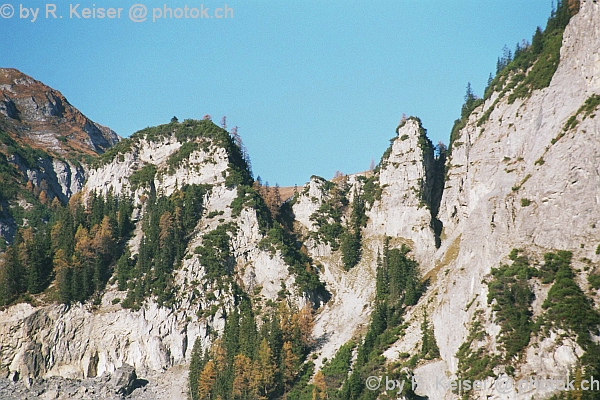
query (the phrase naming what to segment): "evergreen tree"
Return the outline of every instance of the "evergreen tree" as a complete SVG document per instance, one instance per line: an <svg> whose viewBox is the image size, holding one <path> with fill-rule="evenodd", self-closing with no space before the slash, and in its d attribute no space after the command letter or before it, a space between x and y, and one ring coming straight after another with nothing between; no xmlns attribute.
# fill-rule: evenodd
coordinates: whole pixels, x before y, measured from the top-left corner
<svg viewBox="0 0 600 400"><path fill-rule="evenodd" d="M198 386L200 375L204 368L204 365L202 351L202 345L199 337L197 337L193 345L188 377L189 389L191 400L198 400L199 398Z"/></svg>
<svg viewBox="0 0 600 400"><path fill-rule="evenodd" d="M22 282L23 270L19 260L15 246L9 246L0 261L0 305L7 305L17 296L24 290Z"/></svg>
<svg viewBox="0 0 600 400"><path fill-rule="evenodd" d="M428 310L424 309L423 317L423 321L421 325L422 339L421 356L427 359L432 359L440 357L439 349L436 342L434 333L432 328L429 323L427 311Z"/></svg>
<svg viewBox="0 0 600 400"><path fill-rule="evenodd" d="M118 290L123 291L127 289L127 284L128 280L132 278L133 272L133 264L131 258L131 254L127 246L125 250L119 259L116 266L116 270L118 285Z"/></svg>
<svg viewBox="0 0 600 400"><path fill-rule="evenodd" d="M58 286L60 301L65 304L69 304L73 298L71 290L72 290L72 270L67 256L65 250L59 248L54 255L53 263L56 273L57 286Z"/></svg>

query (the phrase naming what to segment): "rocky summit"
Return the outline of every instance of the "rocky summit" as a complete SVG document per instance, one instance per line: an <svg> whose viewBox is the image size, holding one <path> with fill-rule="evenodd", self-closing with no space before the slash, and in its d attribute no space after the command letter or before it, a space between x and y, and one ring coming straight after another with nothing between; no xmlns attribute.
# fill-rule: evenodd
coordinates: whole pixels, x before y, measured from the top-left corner
<svg viewBox="0 0 600 400"><path fill-rule="evenodd" d="M585 390L592 377L600 380L600 116L600 5L594 0L560 2L547 23L513 57L503 58L482 99L469 92L446 146L432 144L419 117L403 117L378 165L371 171L326 179L315 176L289 196L254 179L241 138L206 119L177 121L142 130L125 139L88 120L56 91L14 70L0 70L1 201L0 316L0 398L13 399L216 399L384 399L402 397L413 399L598 399L600 390ZM543 385L563 378L572 386L551 386Z"/></svg>

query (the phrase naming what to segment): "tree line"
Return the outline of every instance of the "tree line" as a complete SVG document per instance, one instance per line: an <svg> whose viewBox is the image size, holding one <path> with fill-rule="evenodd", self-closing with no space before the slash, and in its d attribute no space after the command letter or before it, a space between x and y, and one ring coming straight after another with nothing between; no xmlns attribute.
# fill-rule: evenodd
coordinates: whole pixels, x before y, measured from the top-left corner
<svg viewBox="0 0 600 400"><path fill-rule="evenodd" d="M273 399L288 395L301 374L301 367L314 343L312 335L313 323L312 309L308 304L299 310L282 297L278 304L272 303L272 307L261 317L260 324L256 324L256 319L250 299L238 290L235 308L226 314L224 331L221 338L214 339L209 349L203 351L200 339L196 340L192 353L189 375L189 391L192 400L216 399L234 399L239 400L262 399Z"/></svg>

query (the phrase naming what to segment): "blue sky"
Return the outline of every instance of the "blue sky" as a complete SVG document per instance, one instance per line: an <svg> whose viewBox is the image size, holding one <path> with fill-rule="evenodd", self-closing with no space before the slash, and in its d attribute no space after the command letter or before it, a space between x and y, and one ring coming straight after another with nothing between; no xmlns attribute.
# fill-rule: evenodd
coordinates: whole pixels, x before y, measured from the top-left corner
<svg viewBox="0 0 600 400"><path fill-rule="evenodd" d="M544 27L551 10L551 0L454 0L333 1L215 0L193 1L178 0L146 1L97 0L83 3L55 1L57 19L45 17L45 2L31 0L11 3L15 11L13 18L0 18L0 66L16 68L61 91L71 103L89 117L125 137L142 128L168 122L172 116L199 119L209 113L217 124L225 114L229 127L237 125L251 156L254 173L272 185L302 185L313 174L331 178L337 169L347 174L368 169L371 159L378 162L403 113L420 117L432 140L447 142L453 121L458 117L469 80L476 94L481 95L505 43L512 49L523 39L530 39L537 25ZM152 19L153 8L199 8L203 2L208 17L226 4L234 12L225 19L207 18ZM121 18L87 19L76 17L86 8L122 7ZM128 12L133 3L142 3L149 9L146 22L132 23ZM40 8L37 21L19 18L25 8Z"/></svg>

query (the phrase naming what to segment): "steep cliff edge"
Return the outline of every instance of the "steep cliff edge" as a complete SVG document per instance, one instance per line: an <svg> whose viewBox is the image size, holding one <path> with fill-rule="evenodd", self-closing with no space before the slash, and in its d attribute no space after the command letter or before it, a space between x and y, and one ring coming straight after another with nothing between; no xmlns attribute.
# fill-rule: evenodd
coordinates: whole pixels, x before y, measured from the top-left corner
<svg viewBox="0 0 600 400"><path fill-rule="evenodd" d="M488 302L489 272L504 263L513 248L524 249L531 260L541 261L542 255L555 249L571 251L579 285L584 291L589 289L587 277L595 271L585 263L597 263L598 222L600 215L598 204L600 181L598 170L600 149L598 140L597 97L600 92L598 53L599 44L600 8L595 1L582 1L579 13L573 17L564 32L558 68L547 88L536 90L524 98L510 98L511 90L501 99L498 91L472 112L454 144L448 164L448 176L440 208L439 218L443 224L442 247L436 254L439 269L436 284L431 290L432 301L430 309L441 354L450 372L456 373L459 368L458 349L466 340L481 310L488 339L477 345L493 354L503 335L493 308ZM564 376L580 359L583 350L571 341L563 342L539 338L533 335L525 356L515 366L517 379L531 375ZM544 313L540 307L549 292L548 284L532 283L536 298L532 306L535 317ZM598 308L598 290L589 292ZM516 398L529 398L533 393L519 393Z"/></svg>

